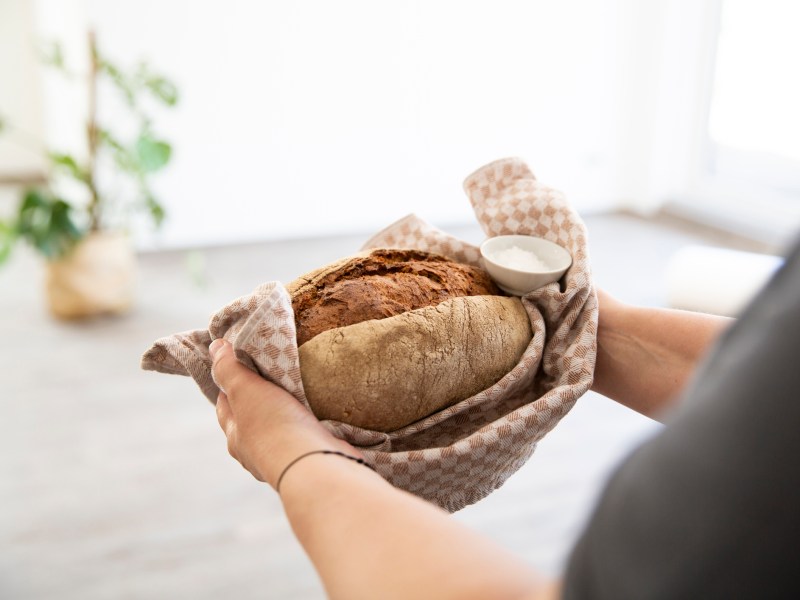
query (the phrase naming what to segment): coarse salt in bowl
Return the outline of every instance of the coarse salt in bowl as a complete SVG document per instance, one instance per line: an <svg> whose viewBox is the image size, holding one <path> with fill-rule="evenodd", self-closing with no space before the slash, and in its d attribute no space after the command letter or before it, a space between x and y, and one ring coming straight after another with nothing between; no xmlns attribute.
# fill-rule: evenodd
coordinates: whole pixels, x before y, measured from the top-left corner
<svg viewBox="0 0 800 600"><path fill-rule="evenodd" d="M521 296L550 283L558 281L572 264L572 257L564 248L550 241L532 236L520 235L506 235L491 238L485 241L480 248L485 269L500 288L509 294Z"/></svg>

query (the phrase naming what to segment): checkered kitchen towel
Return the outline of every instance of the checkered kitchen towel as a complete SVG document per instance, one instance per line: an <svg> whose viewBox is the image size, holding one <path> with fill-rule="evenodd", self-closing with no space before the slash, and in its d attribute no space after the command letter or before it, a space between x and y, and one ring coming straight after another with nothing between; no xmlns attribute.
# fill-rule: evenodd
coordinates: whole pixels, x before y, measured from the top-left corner
<svg viewBox="0 0 800 600"><path fill-rule="evenodd" d="M539 183L522 160L510 158L488 164L469 176L463 184L486 236L525 234L540 236L569 250L574 260L561 283L550 284L521 298L531 320L533 338L518 364L492 387L413 424L389 433L376 432L333 421L322 423L337 436L360 448L379 473L394 485L440 505L451 512L478 501L503 484L531 456L538 441L546 435L590 387L595 364L598 304L591 280L585 226L561 193ZM141 360L144 369L192 376L212 403L216 400L218 389L211 378L208 344L220 336L232 343L240 359L268 379L283 387L307 406L301 380L291 300L281 283L272 282L261 285L251 294L234 301L213 316L208 329L172 335L157 341ZM372 237L363 248L412 248L442 254L458 262L479 265L479 249L438 230L411 214Z"/></svg>

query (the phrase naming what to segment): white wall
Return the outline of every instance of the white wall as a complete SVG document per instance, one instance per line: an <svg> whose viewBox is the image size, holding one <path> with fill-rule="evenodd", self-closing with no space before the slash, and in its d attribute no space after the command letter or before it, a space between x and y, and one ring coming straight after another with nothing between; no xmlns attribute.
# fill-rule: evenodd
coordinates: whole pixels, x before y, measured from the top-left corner
<svg viewBox="0 0 800 600"><path fill-rule="evenodd" d="M15 127L0 134L0 177L17 176L41 170L43 166L35 141L43 136L43 115L41 87L37 73L33 32L33 11L29 0L1 0L0 5L0 117L13 122Z"/></svg>
<svg viewBox="0 0 800 600"><path fill-rule="evenodd" d="M542 180L564 190L581 211L611 208L632 193L627 173L642 147L624 142L639 135L649 115L638 103L650 93L636 78L651 86L652 49L644 51L661 10L659 2L568 0L562 2L513 0L445 1L304 0L300 1L214 0L190 3L177 0L34 0L40 34L72 39L71 50L80 50L83 23L93 23L107 55L129 65L142 56L176 80L183 95L179 110L161 115L156 124L175 143L175 161L156 183L170 218L158 238L140 235L140 245L177 247L281 237L373 231L412 211L441 226L472 220L460 183L472 170L493 159L514 155L524 157ZM45 93L49 138L63 144L71 135L61 123L76 123L55 92ZM103 116L115 121L115 112L106 110Z"/></svg>

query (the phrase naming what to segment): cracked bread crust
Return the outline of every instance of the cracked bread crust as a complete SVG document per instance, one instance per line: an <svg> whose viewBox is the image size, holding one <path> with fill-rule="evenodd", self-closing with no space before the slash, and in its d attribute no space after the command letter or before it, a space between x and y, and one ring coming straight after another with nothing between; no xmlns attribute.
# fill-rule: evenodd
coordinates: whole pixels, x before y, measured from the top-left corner
<svg viewBox="0 0 800 600"><path fill-rule="evenodd" d="M287 286L292 301L299 347L324 331L374 319L384 319L417 309L436 305L454 297L489 295L503 295L484 270L452 261L440 255L415 250L378 249L338 261L295 280Z"/></svg>

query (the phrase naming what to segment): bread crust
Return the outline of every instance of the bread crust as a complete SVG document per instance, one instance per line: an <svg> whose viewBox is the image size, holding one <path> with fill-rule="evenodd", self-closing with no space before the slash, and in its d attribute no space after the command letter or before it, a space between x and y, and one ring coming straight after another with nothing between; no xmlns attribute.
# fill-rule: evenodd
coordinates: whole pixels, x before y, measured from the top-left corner
<svg viewBox="0 0 800 600"><path fill-rule="evenodd" d="M317 335L299 348L302 381L309 404L318 418L340 421L371 430L388 432L398 429L469 397L493 385L517 364L532 338L530 320L518 297L484 296L457 296L433 306L416 309L383 319L366 321L328 330Z"/></svg>
<svg viewBox="0 0 800 600"><path fill-rule="evenodd" d="M390 317L423 307L433 306L452 297L502 294L485 271L472 266L455 262L441 255L415 250L389 249L377 249L331 263L290 283L286 288L291 295L299 346L324 331L364 321Z"/></svg>

